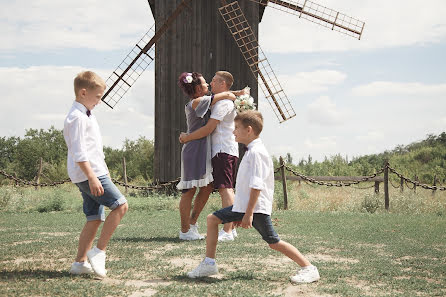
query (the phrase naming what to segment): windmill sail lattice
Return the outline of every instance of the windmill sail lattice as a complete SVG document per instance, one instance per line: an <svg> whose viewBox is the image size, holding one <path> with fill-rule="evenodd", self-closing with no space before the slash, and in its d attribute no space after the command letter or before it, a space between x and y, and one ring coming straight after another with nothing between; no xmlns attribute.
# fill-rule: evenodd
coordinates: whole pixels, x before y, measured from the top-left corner
<svg viewBox="0 0 446 297"><path fill-rule="evenodd" d="M239 48L250 69L256 78L262 91L267 99L273 110L280 122L285 121L295 116L295 112L281 86L266 57L260 47L254 33L242 11L237 1L235 1L219 8L220 13Z"/></svg>
<svg viewBox="0 0 446 297"><path fill-rule="evenodd" d="M301 17L310 21L331 29L359 39L361 38L365 23L361 21L341 13L308 0L299 0L295 1L291 0L249 0L256 3L257 3Z"/></svg>
<svg viewBox="0 0 446 297"><path fill-rule="evenodd" d="M117 104L128 90L151 63L154 59L154 45L166 31L178 16L188 5L191 0L183 0L176 8L160 28L155 33L155 25L153 25L117 68L106 81L107 87L107 92L102 96L102 101L112 108Z"/></svg>
<svg viewBox="0 0 446 297"><path fill-rule="evenodd" d="M154 53L155 47L151 46L145 53L145 47L153 37L155 34L155 25L153 25L134 47L131 51L121 63L106 80L107 90L102 99L108 106L112 108L116 105L144 71L154 60Z"/></svg>

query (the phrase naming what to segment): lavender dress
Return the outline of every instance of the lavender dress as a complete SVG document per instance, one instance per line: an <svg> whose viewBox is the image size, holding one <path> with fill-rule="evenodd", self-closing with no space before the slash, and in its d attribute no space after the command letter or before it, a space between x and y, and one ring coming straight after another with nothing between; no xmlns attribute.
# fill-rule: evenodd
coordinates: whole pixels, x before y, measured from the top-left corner
<svg viewBox="0 0 446 297"><path fill-rule="evenodd" d="M186 189L190 189L196 187L204 187L213 181L211 159L211 139L209 135L206 137L191 141L183 145L181 157L181 180L176 187L181 190ZM194 111L192 107L192 101L188 102L185 107L185 112L187 121L188 133L193 132L201 127L205 126L210 116L210 106L212 98L211 96L204 96Z"/></svg>

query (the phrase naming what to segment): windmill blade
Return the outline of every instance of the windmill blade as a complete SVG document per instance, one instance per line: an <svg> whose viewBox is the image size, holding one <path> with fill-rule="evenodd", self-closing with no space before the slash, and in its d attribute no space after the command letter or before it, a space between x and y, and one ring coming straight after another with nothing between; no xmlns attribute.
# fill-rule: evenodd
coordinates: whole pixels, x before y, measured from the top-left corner
<svg viewBox="0 0 446 297"><path fill-rule="evenodd" d="M241 52L251 71L258 82L264 94L277 117L279 122L283 122L295 116L295 112L281 86L266 57L261 49L253 32L237 1L219 7L219 11Z"/></svg>
<svg viewBox="0 0 446 297"><path fill-rule="evenodd" d="M149 65L153 62L154 58L155 43L159 40L164 33L186 6L188 7L187 2L192 0L183 0L165 22L159 30L155 32L155 25L153 25L145 35L141 39L106 81L107 90L101 99L107 105L112 108L120 101L125 94L136 81Z"/></svg>
<svg viewBox="0 0 446 297"><path fill-rule="evenodd" d="M310 1L306 0L299 0L295 1L291 0L250 0L250 1L279 10L301 17L310 21L331 29L345 34L359 39L361 38L365 23L364 22L348 16L344 14Z"/></svg>

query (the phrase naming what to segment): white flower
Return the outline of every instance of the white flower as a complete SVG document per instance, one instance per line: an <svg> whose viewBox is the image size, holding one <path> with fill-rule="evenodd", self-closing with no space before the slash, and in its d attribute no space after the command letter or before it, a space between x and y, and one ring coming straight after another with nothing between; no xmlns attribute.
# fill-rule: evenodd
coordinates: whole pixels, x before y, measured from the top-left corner
<svg viewBox="0 0 446 297"><path fill-rule="evenodd" d="M249 87L245 87L245 94L241 95L242 96L237 96L234 102L235 107L238 113L246 110L252 110L256 109L255 105L254 100L249 94Z"/></svg>
<svg viewBox="0 0 446 297"><path fill-rule="evenodd" d="M192 76L190 75L189 75L185 77L187 83L191 83L193 80Z"/></svg>

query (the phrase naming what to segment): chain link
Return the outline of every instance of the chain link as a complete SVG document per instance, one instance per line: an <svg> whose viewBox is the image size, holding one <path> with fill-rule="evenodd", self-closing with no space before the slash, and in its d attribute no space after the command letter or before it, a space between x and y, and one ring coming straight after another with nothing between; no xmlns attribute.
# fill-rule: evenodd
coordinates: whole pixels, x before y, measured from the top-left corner
<svg viewBox="0 0 446 297"><path fill-rule="evenodd" d="M315 184L322 185L330 187L334 187L332 186L338 187L349 186L359 184L359 183L368 181L378 175L383 173L385 168L380 169L379 171L369 176L359 179L361 180L351 182L343 183L345 182L336 183L332 183L328 182L318 181L314 179L299 173L298 173L294 170L286 165L285 166L286 169L291 172L295 175L302 178L304 180Z"/></svg>
<svg viewBox="0 0 446 297"><path fill-rule="evenodd" d="M22 184L28 186L33 186L38 187L36 186L45 187L52 187L60 185L71 181L72 180L68 179L61 181L49 183L38 183L21 179L9 174L2 170L0 170L0 174L10 179L15 181L17 183Z"/></svg>
<svg viewBox="0 0 446 297"><path fill-rule="evenodd" d="M446 189L446 187L428 186L430 185L420 183L417 181L415 181L403 176L402 174L398 172L393 168L388 165L387 165L389 170L393 173L407 182L411 183L414 185L421 187L425 189L434 190L445 191Z"/></svg>
<svg viewBox="0 0 446 297"><path fill-rule="evenodd" d="M43 187L56 186L66 183L71 181L72 180L68 179L61 181L49 183L38 183L21 179L9 174L2 170L0 170L0 174L11 180L15 181L17 183L22 184L25 186ZM171 187L179 182L180 178L177 179L169 182L156 185L152 186L137 186L126 184L115 179L112 179L114 183L125 187L126 186L129 188L133 189L142 190L154 190L163 189Z"/></svg>

